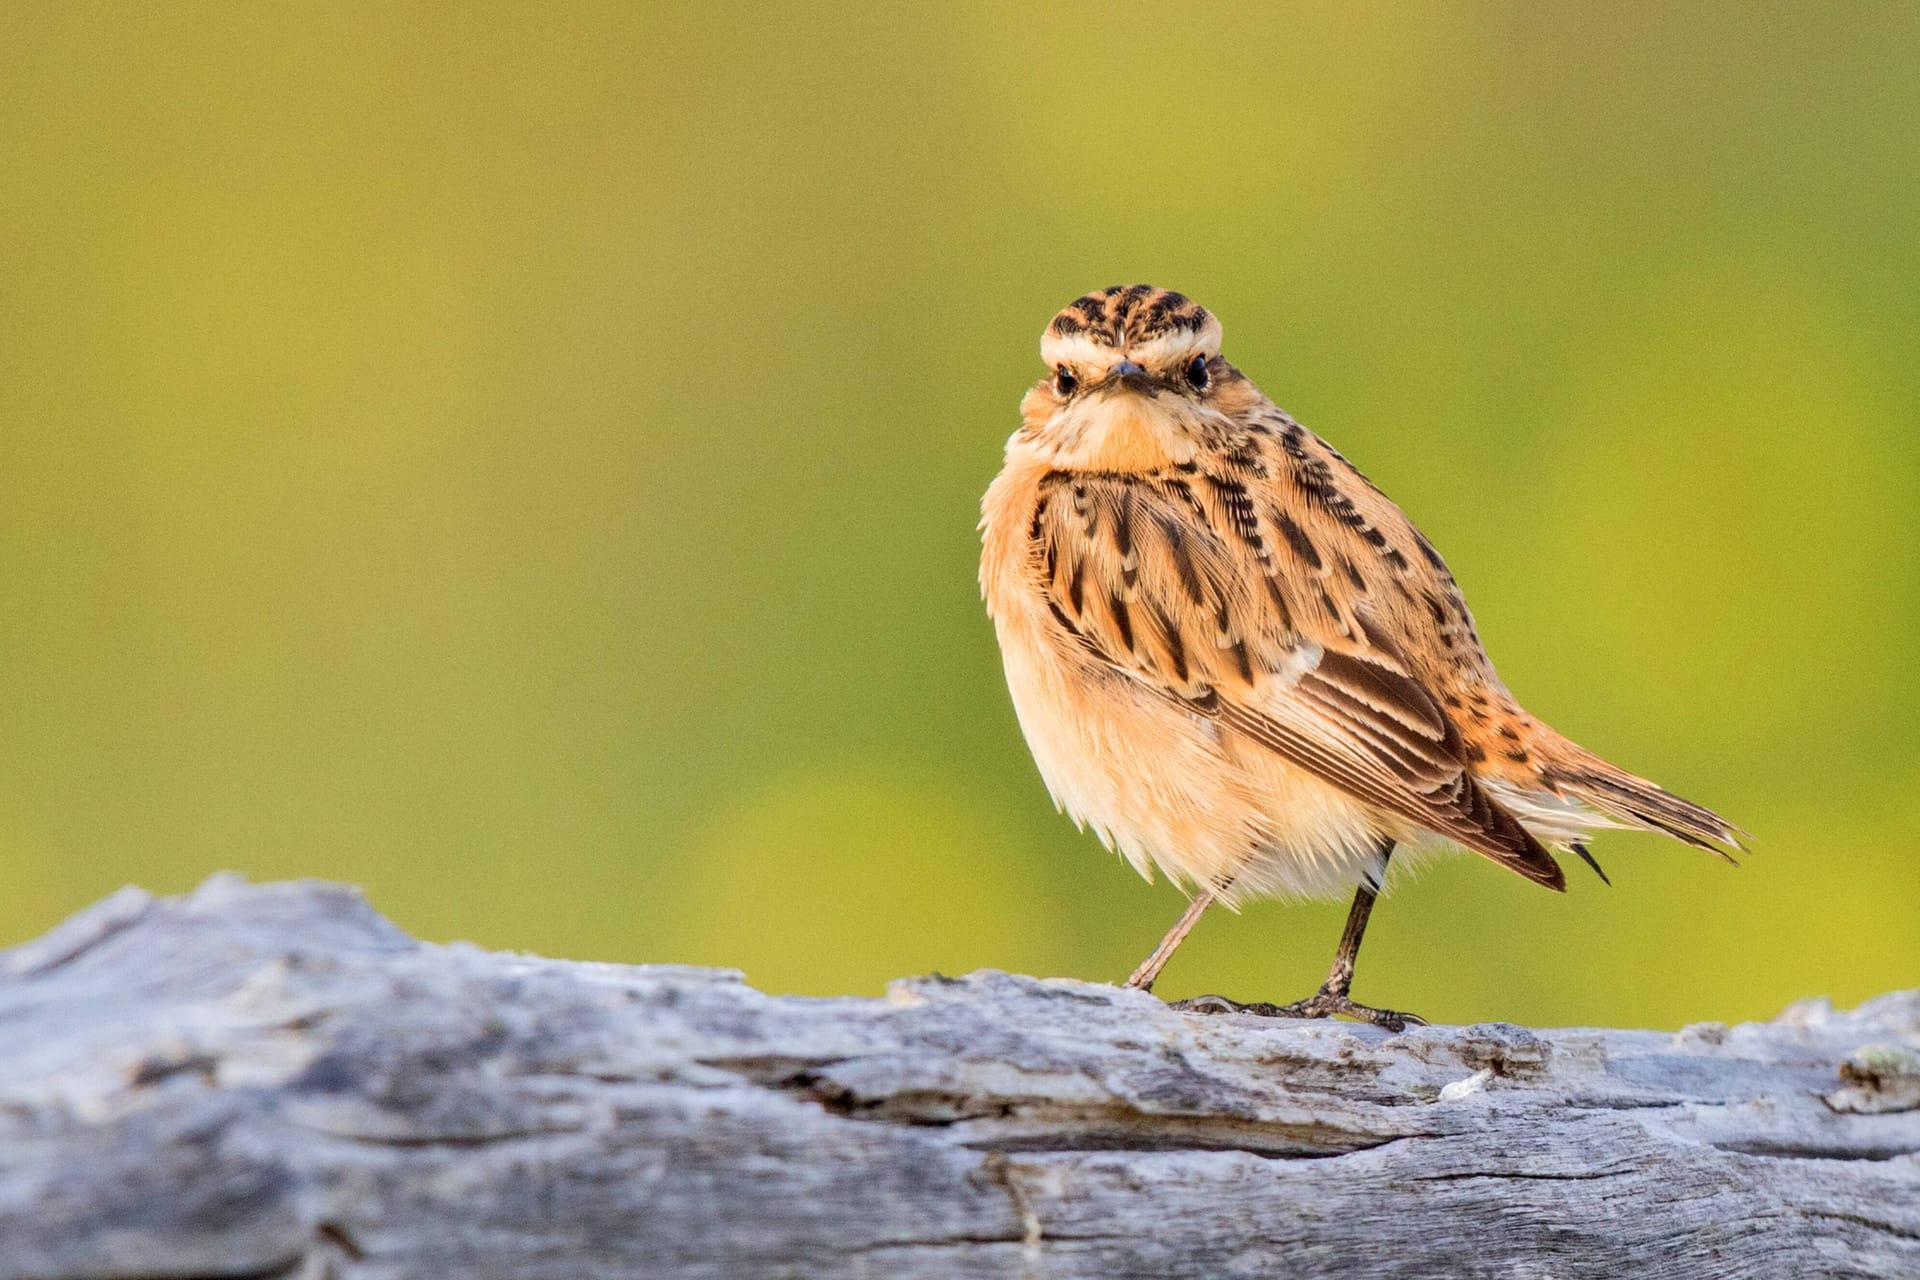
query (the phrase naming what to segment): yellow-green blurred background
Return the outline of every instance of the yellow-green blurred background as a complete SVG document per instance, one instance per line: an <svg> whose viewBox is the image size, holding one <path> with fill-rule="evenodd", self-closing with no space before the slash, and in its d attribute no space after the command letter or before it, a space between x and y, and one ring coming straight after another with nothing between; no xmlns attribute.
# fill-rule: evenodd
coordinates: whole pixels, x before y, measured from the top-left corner
<svg viewBox="0 0 1920 1280"><path fill-rule="evenodd" d="M1574 864L1564 898L1462 856L1402 887L1375 921L1358 994L1443 1018L1647 1024L1768 1015L1806 993L1848 1002L1920 980L1920 679L1920 430L1920 8L1906 5L1330 5L1242 10L1120 6L112 5L9 3L0 17L0 937L19 941L126 881L178 892L214 870L350 879L417 935L580 957L736 965L774 991L876 992L894 975L985 967L1117 979L1181 908L1054 814L1017 731L975 585L976 514L1052 312L1085 289L1142 279L1188 291L1224 317L1228 355L1400 500L1450 556L1509 684L1564 732L1742 822L1758 850L1741 870L1647 835L1602 838L1611 891ZM1161 988L1291 999L1319 981L1344 907L1267 904L1207 920Z"/></svg>

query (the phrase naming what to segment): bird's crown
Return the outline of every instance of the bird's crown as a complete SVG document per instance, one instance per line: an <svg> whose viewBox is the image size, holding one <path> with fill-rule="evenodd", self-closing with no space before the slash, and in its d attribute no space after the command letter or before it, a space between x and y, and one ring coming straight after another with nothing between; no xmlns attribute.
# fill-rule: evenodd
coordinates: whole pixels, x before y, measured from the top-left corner
<svg viewBox="0 0 1920 1280"><path fill-rule="evenodd" d="M1175 291L1137 284L1111 287L1082 296L1058 313L1048 327L1047 336L1059 338L1083 338L1101 346L1119 349L1144 344L1167 334L1197 335L1219 324L1204 307Z"/></svg>

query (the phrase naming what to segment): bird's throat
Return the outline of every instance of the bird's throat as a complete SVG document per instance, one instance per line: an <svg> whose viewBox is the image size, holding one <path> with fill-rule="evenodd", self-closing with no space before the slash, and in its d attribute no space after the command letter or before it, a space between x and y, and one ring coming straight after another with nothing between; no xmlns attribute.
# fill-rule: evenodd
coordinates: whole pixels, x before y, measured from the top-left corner
<svg viewBox="0 0 1920 1280"><path fill-rule="evenodd" d="M1111 472L1149 472L1192 459L1198 443L1180 408L1158 398L1132 394L1108 397L1076 407L1059 426L1052 464L1063 469Z"/></svg>

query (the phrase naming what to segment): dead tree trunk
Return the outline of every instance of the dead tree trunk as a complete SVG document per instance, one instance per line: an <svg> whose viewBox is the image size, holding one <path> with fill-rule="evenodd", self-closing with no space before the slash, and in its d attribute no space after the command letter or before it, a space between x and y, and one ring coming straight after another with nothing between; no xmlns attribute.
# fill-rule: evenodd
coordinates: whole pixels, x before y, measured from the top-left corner
<svg viewBox="0 0 1920 1280"><path fill-rule="evenodd" d="M562 962L413 942L341 887L214 880L184 900L124 891L0 960L0 1277L512 1278L1458 1276L1920 1276L1920 992L1888 996L1845 1015L1808 1002L1769 1024L1649 1032L1433 1026L1395 1037L1367 1027L1178 1015L1137 992L990 973L900 982L886 999L768 998L725 971Z"/></svg>

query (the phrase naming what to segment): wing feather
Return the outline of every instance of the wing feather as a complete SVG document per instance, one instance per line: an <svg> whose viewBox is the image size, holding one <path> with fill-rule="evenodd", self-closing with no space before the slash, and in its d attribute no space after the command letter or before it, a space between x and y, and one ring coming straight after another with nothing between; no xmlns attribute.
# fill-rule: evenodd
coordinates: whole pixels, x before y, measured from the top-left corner
<svg viewBox="0 0 1920 1280"><path fill-rule="evenodd" d="M1448 837L1544 885L1564 888L1561 871L1547 851L1472 779L1467 745L1433 693L1416 677L1391 636L1369 621L1358 604L1342 609L1329 600L1321 554L1296 522L1261 515L1243 482L1191 484L1179 476L1061 475L1048 478L1033 526L1033 559L1054 618L1075 642L1102 663L1309 771L1363 801Z"/></svg>

